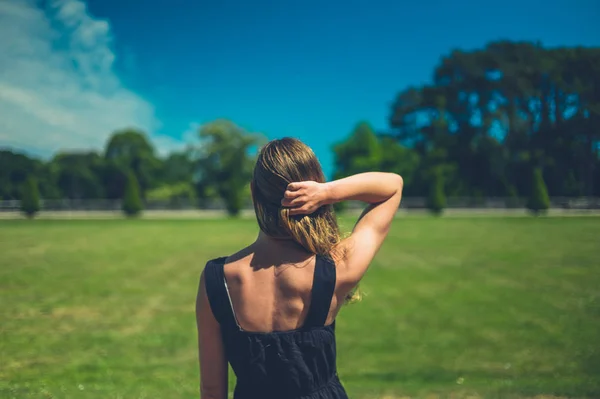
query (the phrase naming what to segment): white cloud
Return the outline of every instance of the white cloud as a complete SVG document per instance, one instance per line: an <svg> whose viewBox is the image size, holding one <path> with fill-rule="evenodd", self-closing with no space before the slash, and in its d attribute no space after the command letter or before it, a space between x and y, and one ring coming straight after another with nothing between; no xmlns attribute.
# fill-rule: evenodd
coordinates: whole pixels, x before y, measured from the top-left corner
<svg viewBox="0 0 600 399"><path fill-rule="evenodd" d="M178 140L153 134L160 126L151 104L122 84L113 67L115 56L112 46L113 39L109 22L92 17L87 11L85 4L78 0L54 0L44 9L37 8L35 0L1 0L0 5L0 146L13 146L44 154L59 150L101 148L112 131L133 126L148 132L161 153L166 148L176 148L183 145Z"/></svg>

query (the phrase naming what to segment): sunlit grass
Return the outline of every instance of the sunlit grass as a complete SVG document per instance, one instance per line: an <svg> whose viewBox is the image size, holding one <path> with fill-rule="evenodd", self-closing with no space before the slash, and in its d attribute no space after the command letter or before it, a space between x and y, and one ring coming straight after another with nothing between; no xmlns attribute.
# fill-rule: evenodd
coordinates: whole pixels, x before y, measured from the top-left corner
<svg viewBox="0 0 600 399"><path fill-rule="evenodd" d="M600 220L596 218L406 218L397 220L389 238L360 286L366 294L363 302L345 308L338 318L338 372L352 398L450 397L497 398L547 397L600 397ZM231 253L254 238L257 230L252 220L207 220L185 221L114 220L108 221L0 221L0 398L197 398L198 380L194 303L199 274L207 259ZM345 219L343 225L350 228L351 220Z"/></svg>

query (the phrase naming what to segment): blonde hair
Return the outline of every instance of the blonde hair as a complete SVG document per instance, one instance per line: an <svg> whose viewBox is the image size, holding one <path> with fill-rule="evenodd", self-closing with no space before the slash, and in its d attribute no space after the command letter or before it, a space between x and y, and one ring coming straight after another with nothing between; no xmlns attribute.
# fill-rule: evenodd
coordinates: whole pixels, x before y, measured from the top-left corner
<svg viewBox="0 0 600 399"><path fill-rule="evenodd" d="M280 205L289 182L314 181L324 184L325 178L320 163L311 149L299 140L292 138L283 138L270 141L260 151L254 170L252 184L252 195L255 212L260 229L268 236L281 239L292 239L308 251L332 259L332 252L341 239L340 231L332 205L324 205L309 215L289 215L289 209ZM361 298L357 289L347 296L346 301L355 301Z"/></svg>

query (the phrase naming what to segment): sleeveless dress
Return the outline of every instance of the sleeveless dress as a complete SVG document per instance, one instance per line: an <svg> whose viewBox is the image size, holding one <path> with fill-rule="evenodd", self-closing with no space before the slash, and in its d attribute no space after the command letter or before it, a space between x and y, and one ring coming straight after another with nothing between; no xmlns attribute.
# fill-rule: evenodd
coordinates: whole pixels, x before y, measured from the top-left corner
<svg viewBox="0 0 600 399"><path fill-rule="evenodd" d="M336 268L332 261L322 256L317 255L309 309L304 325L299 329L277 332L249 332L242 329L236 319L228 291L224 273L225 256L208 262L205 269L205 282L207 295L213 314L220 325L226 356L237 378L233 399L348 399L347 395L338 378L336 366L335 320L331 325L325 325L336 283Z"/></svg>

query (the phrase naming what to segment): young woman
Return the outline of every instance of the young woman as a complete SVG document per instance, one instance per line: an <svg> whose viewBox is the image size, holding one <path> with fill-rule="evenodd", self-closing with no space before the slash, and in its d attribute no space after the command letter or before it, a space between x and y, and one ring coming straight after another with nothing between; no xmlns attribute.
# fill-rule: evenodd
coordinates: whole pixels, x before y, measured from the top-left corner
<svg viewBox="0 0 600 399"><path fill-rule="evenodd" d="M234 399L313 399L348 398L336 372L335 319L343 303L357 299L355 289L384 240L400 203L403 181L400 175L374 172L365 173L326 183L320 164L310 148L296 139L286 138L269 142L260 152L251 184L254 207L260 231L255 242L233 255L210 260L202 273L196 305L198 332L202 399L224 399L228 397L228 362L237 376ZM341 238L331 204L344 200L359 200L369 204L347 238Z"/></svg>

